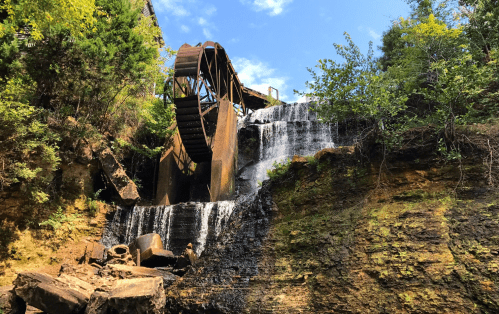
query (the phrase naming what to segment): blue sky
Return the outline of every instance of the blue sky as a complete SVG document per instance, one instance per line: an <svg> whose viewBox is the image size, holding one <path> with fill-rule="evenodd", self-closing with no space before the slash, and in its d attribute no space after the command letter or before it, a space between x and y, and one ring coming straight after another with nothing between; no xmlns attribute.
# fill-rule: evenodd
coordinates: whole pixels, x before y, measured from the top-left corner
<svg viewBox="0 0 499 314"><path fill-rule="evenodd" d="M313 68L319 59L327 58L339 61L336 56L333 43L345 44L343 33L348 32L364 54L367 53L369 41L373 41L374 47L380 45L382 32L387 30L393 21L401 16L406 17L411 9L403 0L374 1L364 0L340 1L336 0L232 0L228 1L202 0L152 0L166 45L176 50L185 42L192 45L209 40L217 42L224 47L236 70L240 79L246 86L266 93L269 85L279 89L281 100L294 103L300 97L293 94L293 89L304 91L306 81L311 78L307 67Z"/></svg>

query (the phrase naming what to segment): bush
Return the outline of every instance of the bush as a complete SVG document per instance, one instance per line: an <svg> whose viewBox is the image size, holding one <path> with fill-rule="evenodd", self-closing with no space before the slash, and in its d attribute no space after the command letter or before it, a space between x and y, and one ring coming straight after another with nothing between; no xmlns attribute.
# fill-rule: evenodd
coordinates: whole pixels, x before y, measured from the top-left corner
<svg viewBox="0 0 499 314"><path fill-rule="evenodd" d="M280 163L276 161L273 163L272 169L268 170L267 169L267 174L271 180L275 181L276 180L283 176L289 169L291 163L291 159L289 158L288 157L287 161L280 162Z"/></svg>

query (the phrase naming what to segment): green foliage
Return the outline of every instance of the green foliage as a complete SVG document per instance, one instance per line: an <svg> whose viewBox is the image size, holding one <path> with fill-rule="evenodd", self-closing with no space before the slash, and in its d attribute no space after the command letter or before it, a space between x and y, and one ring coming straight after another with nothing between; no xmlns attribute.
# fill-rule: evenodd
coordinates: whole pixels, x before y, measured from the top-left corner
<svg viewBox="0 0 499 314"><path fill-rule="evenodd" d="M50 131L47 124L43 122L44 110L29 105L26 98L30 96L30 88L20 79L10 79L5 86L0 87L0 144L2 148L0 155L0 191L14 184L21 184L21 189L34 203L44 203L50 198L45 190L52 181L52 174L58 167L60 160L57 154L57 147L58 136Z"/></svg>
<svg viewBox="0 0 499 314"><path fill-rule="evenodd" d="M97 199L98 199L100 194L103 190L104 189L98 189L100 190L96 191L92 197L87 197L86 204L87 202L87 207L89 211L90 216L95 217L98 212L99 208L99 205Z"/></svg>
<svg viewBox="0 0 499 314"><path fill-rule="evenodd" d="M28 33L34 40L40 40L44 38L44 32L52 28L61 25L68 28L74 36L81 36L86 32L90 30L95 20L94 15L96 8L95 0L4 0L0 6L0 11L4 11L8 13L7 18L0 22L0 37L17 32L24 32L27 27Z"/></svg>
<svg viewBox="0 0 499 314"><path fill-rule="evenodd" d="M80 219L80 215L76 214L67 215L63 213L63 211L62 207L58 207L58 208L56 212L51 214L49 218L49 219L38 224L41 226L49 226L55 231L59 230L63 225L66 229L73 231L74 227L73 223L78 220Z"/></svg>
<svg viewBox="0 0 499 314"><path fill-rule="evenodd" d="M291 164L291 159L289 158L285 161L279 162L275 161L272 166L272 169L268 170L267 169L267 174L271 181L272 180L276 180L283 176L289 169L289 167Z"/></svg>
<svg viewBox="0 0 499 314"><path fill-rule="evenodd" d="M320 161L314 158L316 157L312 156L307 156L305 157L309 165L313 167L317 167L319 162Z"/></svg>
<svg viewBox="0 0 499 314"><path fill-rule="evenodd" d="M265 105L266 103L266 108L275 106L280 105L281 105L281 101L280 101L277 99L273 98L273 96L269 94L268 96L267 94Z"/></svg>
<svg viewBox="0 0 499 314"><path fill-rule="evenodd" d="M163 91L154 88L154 84L163 86L169 71L164 62L175 52L168 48L160 49L161 30L152 22L153 17L145 17L140 14L145 4L145 0L7 0L0 3L0 148L0 190L11 189L22 192L27 203L24 209L32 212L31 222L36 223L34 206L40 208L50 200L56 200L60 187L56 173L62 158L68 156L81 138L92 143L105 143L107 138L113 138L117 149L121 149L122 154L116 157L125 159L125 154L139 153L147 158L154 158L162 149L174 116L172 104L165 105L154 93ZM90 199L88 204L91 211L96 207L94 199ZM17 36L16 32L25 32L25 36ZM143 162L134 156L134 162Z"/></svg>

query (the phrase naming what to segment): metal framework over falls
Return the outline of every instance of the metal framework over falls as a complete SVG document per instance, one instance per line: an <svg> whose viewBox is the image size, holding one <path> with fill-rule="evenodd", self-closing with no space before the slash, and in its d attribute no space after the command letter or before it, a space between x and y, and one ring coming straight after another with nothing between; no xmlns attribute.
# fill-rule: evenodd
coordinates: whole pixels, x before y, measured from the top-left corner
<svg viewBox="0 0 499 314"><path fill-rule="evenodd" d="M199 44L193 47L188 44L181 46L178 52L174 67L173 88L173 99L176 109L176 116L179 132L187 152L193 161L198 162L211 160L212 148L213 141L217 126L217 118L220 106L222 101L227 101L233 104L238 104L245 115L248 109L257 110L265 107L266 95L246 87L241 83L224 48L218 43L207 41L203 45Z"/></svg>
<svg viewBox="0 0 499 314"><path fill-rule="evenodd" d="M157 204L174 204L181 201L208 199L212 201L227 199L234 191L235 179L234 175L237 168L237 115L235 109L237 107L245 115L249 109L254 110L265 108L267 99L266 95L246 87L241 83L224 48L218 43L209 41L195 46L183 44L178 51L174 66L174 75L164 90L172 90L172 95L165 94L165 102L168 97L175 105L178 133L174 136L171 149L162 157L158 181ZM205 190L205 196L198 196ZM212 180L205 180L208 176Z"/></svg>

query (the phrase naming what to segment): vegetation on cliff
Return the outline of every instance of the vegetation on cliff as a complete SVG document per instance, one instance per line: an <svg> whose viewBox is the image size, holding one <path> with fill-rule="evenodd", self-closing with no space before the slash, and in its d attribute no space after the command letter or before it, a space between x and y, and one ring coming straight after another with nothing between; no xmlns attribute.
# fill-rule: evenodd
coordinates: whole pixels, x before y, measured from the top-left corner
<svg viewBox="0 0 499 314"><path fill-rule="evenodd" d="M485 122L489 119L498 118L497 103L499 99L498 73L499 43L498 29L499 10L495 1L486 0L472 1L444 1L432 0L419 1L407 0L412 6L412 14L407 18L400 18L383 34L382 56L376 60L371 47L367 55L363 55L348 34L345 34L347 45L334 44L337 54L345 60L341 63L328 59L320 60L316 70L309 69L313 79L305 85L312 91L302 94L318 97L316 109L323 121L343 122L349 119L357 119L369 122L370 127L362 131L364 135L375 129L378 135L378 140L390 147L397 145L404 130L432 124L450 158L458 157L460 149L455 143L455 131L457 126Z"/></svg>

